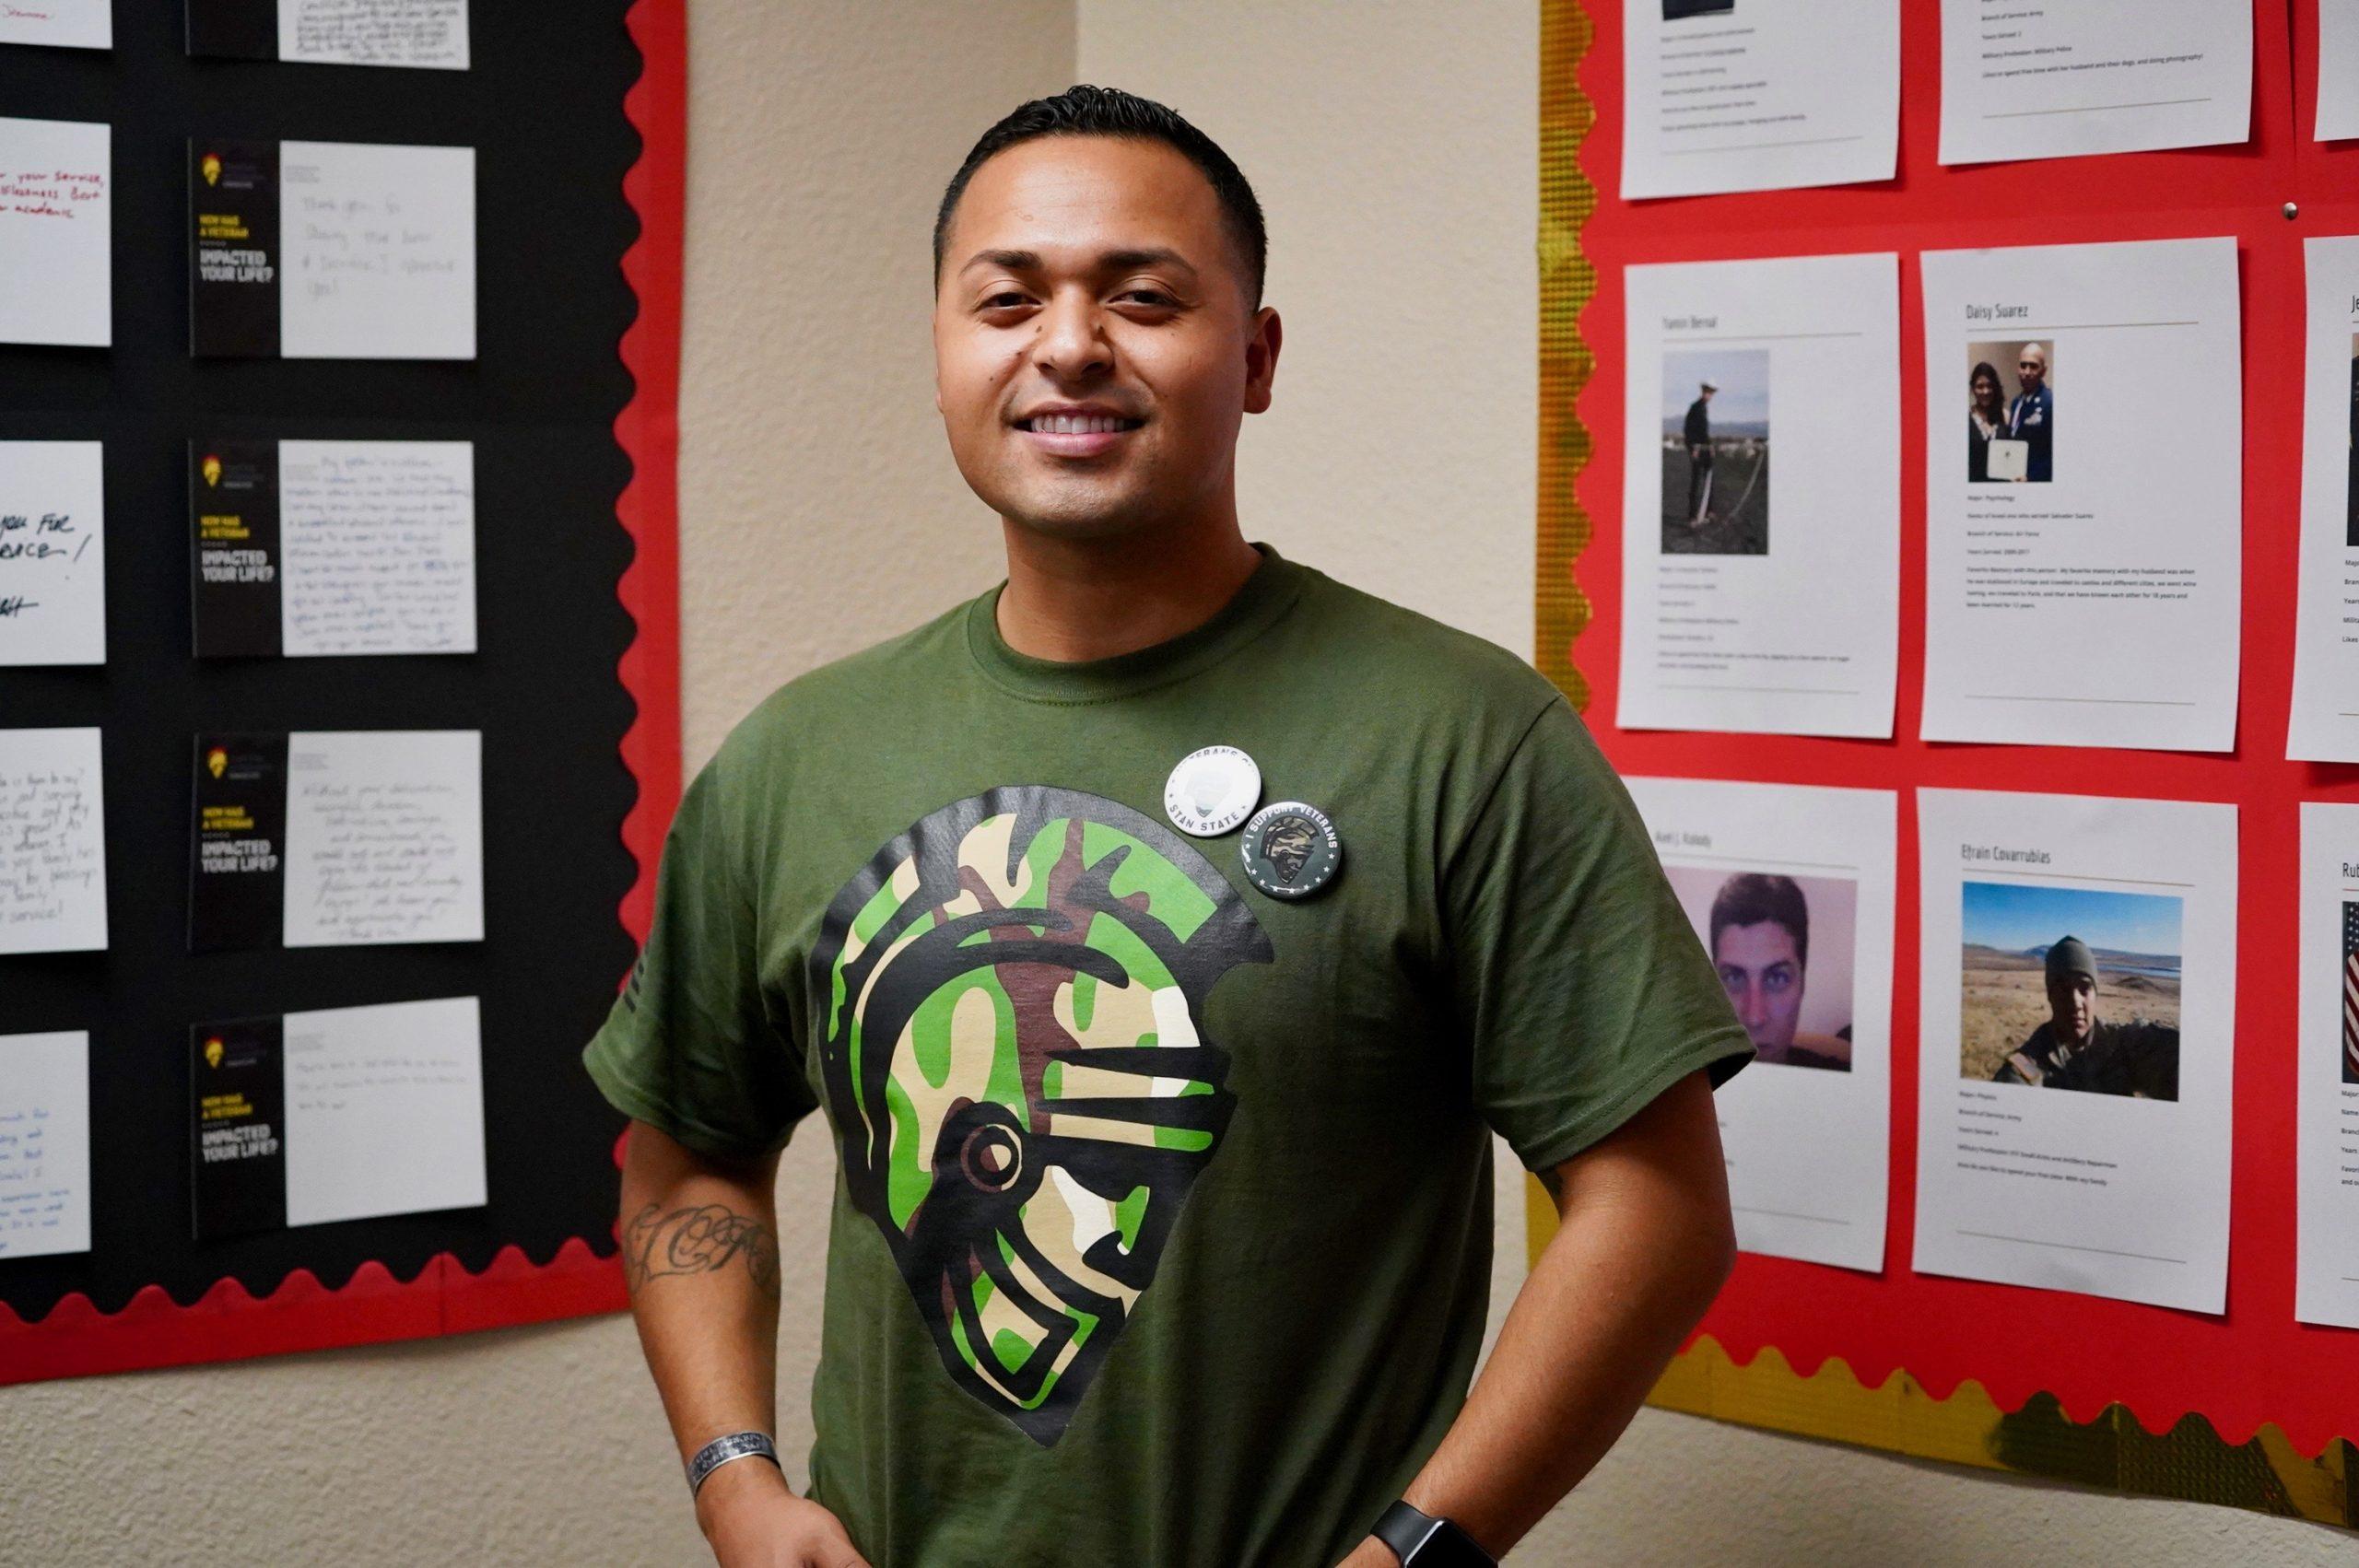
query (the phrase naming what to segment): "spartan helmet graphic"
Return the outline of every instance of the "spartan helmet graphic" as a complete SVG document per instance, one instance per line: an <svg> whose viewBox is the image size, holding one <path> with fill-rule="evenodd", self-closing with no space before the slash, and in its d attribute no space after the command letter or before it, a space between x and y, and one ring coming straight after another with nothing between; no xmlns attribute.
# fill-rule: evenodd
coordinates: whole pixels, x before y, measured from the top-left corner
<svg viewBox="0 0 2359 1568"><path fill-rule="evenodd" d="M212 777L217 779L223 776L229 761L229 756L225 747L216 746L208 749L205 758L206 766Z"/></svg>
<svg viewBox="0 0 2359 1568"><path fill-rule="evenodd" d="M202 176L208 186L217 183L223 168L222 161L217 154L207 152L200 158L200 170Z"/></svg>
<svg viewBox="0 0 2359 1568"><path fill-rule="evenodd" d="M204 1045L204 1055L209 1068L218 1069L225 1053L225 1047L221 1037L217 1036L207 1036Z"/></svg>
<svg viewBox="0 0 2359 1568"><path fill-rule="evenodd" d="M217 455L208 454L202 459L201 467L202 475L208 487L217 486L222 470L221 462Z"/></svg>
<svg viewBox="0 0 2359 1568"><path fill-rule="evenodd" d="M1042 1445L1053 1445L1157 1267L1180 1206L1221 1140L1235 1102L1226 1084L1228 1056L1204 1036L1204 1003L1215 985L1235 964L1273 960L1271 943L1233 886L1188 842L1127 806L1088 793L1039 786L1008 786L933 811L881 850L832 901L812 959L812 987L826 1011L823 1074L851 1194L883 1234L952 1379Z"/></svg>
<svg viewBox="0 0 2359 1568"><path fill-rule="evenodd" d="M1276 870L1282 882L1291 885L1313 852L1317 833L1314 824L1300 816L1286 815L1269 823L1264 829L1262 852Z"/></svg>

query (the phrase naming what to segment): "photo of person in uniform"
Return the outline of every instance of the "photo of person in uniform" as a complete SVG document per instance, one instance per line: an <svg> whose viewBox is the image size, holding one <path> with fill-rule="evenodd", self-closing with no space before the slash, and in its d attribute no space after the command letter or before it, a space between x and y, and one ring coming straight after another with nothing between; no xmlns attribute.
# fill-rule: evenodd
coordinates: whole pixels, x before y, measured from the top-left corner
<svg viewBox="0 0 2359 1568"><path fill-rule="evenodd" d="M1668 876L1756 1050L1756 1063L1842 1071L1851 1069L1852 963L1857 886L1849 881L1670 865Z"/></svg>
<svg viewBox="0 0 2359 1568"><path fill-rule="evenodd" d="M2053 342L1990 341L1967 344L1969 411L1968 482L2046 483L2052 481L2054 418Z"/></svg>
<svg viewBox="0 0 2359 1568"><path fill-rule="evenodd" d="M1997 369L1986 359L1975 363L1969 377L1969 415L1967 478L1969 483L1989 482L1989 443L2004 430L2007 417L2006 400Z"/></svg>
<svg viewBox="0 0 2359 1568"><path fill-rule="evenodd" d="M2181 980L2178 933L2182 902L2174 896L1965 883L1964 963L1961 1024L1961 1075L1981 1081L2160 1100L2177 1099ZM2041 920L2070 923L2060 935L2028 943L2022 939Z"/></svg>
<svg viewBox="0 0 2359 1568"><path fill-rule="evenodd" d="M1665 554L1766 555L1769 547L1769 353L1763 349L1666 351L1662 357L1661 546Z"/></svg>
<svg viewBox="0 0 2359 1568"><path fill-rule="evenodd" d="M2007 437L2025 442L2027 447L2025 482L2048 482L2052 479L2053 393L2048 382L2049 357L2048 346L2036 343L2024 344L2016 365L2020 389L2008 407Z"/></svg>

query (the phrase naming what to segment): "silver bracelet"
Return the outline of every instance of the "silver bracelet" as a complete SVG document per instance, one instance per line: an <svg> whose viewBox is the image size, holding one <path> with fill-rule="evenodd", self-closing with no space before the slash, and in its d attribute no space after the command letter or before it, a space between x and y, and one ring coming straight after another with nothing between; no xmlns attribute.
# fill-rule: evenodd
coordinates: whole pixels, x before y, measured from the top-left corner
<svg viewBox="0 0 2359 1568"><path fill-rule="evenodd" d="M744 1431L721 1436L702 1445L687 1464L686 1472L693 1498L712 1470L730 1461L751 1456L764 1457L781 1469L772 1440L766 1433Z"/></svg>

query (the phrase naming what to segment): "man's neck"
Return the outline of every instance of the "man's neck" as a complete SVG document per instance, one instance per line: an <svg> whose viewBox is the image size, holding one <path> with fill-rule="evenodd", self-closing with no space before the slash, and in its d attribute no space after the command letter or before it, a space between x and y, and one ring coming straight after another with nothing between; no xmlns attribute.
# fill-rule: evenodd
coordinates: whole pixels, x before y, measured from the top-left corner
<svg viewBox="0 0 2359 1568"><path fill-rule="evenodd" d="M1104 659L1155 645L1192 630L1221 610L1264 559L1243 537L1233 514L1201 524L1103 540L1059 540L1004 521L1009 578L997 603L996 621L1003 640L1019 654L1067 662Z"/></svg>

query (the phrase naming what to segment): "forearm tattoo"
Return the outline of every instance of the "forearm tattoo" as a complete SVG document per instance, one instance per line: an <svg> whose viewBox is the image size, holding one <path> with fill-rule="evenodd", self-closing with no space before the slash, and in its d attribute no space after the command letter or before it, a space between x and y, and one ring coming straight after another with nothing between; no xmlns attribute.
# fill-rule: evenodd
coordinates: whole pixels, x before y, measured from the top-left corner
<svg viewBox="0 0 2359 1568"><path fill-rule="evenodd" d="M623 1255L628 1281L634 1293L656 1277L717 1272L740 1257L757 1289L774 1300L780 1293L777 1238L766 1224L718 1204L689 1205L667 1211L651 1201L630 1221L625 1231Z"/></svg>

